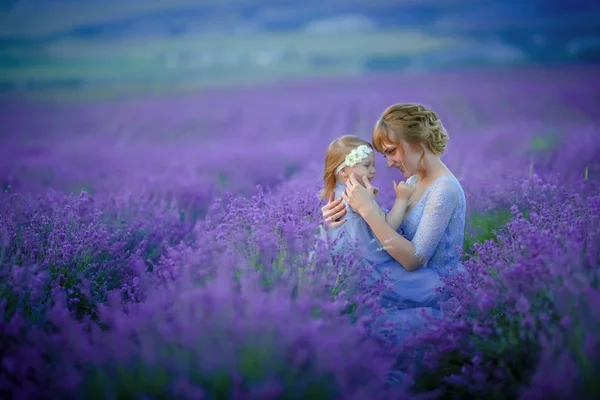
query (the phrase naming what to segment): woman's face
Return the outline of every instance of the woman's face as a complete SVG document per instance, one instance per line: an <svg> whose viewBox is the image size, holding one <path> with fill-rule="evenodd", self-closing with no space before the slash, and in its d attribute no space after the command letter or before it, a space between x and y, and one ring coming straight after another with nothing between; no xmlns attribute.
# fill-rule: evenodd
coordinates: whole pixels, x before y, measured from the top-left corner
<svg viewBox="0 0 600 400"><path fill-rule="evenodd" d="M386 159L388 167L393 167L399 169L403 174L406 179L415 174L416 174L418 169L420 160L424 150L421 145L410 144L401 138L398 143L384 143L383 148L383 153Z"/></svg>

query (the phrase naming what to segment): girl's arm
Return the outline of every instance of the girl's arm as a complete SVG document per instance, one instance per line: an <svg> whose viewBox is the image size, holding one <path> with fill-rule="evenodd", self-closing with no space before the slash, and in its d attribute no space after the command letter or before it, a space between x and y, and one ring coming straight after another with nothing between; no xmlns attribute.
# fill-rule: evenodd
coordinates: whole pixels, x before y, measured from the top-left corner
<svg viewBox="0 0 600 400"><path fill-rule="evenodd" d="M408 204L408 201L404 199L399 199L397 198L393 206L389 212L385 216L385 220L388 225L395 231L397 231L401 224L404 218L406 209Z"/></svg>
<svg viewBox="0 0 600 400"><path fill-rule="evenodd" d="M394 190L396 194L396 198L393 206L389 213L385 217L386 222L393 229L397 231L404 218L406 210L408 206L408 202L414 191L414 186L409 184L406 182L401 182L397 184L393 181Z"/></svg>

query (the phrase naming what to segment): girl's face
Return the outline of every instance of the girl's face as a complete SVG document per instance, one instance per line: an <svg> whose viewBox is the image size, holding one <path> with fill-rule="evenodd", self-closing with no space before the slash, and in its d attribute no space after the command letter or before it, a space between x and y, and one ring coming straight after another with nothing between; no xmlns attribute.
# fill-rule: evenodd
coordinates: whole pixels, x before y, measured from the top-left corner
<svg viewBox="0 0 600 400"><path fill-rule="evenodd" d="M374 152L371 152L367 157L357 164L351 167L347 166L340 171L340 175L347 179L353 174L358 181L362 184L363 175L367 177L369 181L372 181L375 175L375 161Z"/></svg>
<svg viewBox="0 0 600 400"><path fill-rule="evenodd" d="M383 145L383 153L386 159L388 167L393 167L399 169L403 174L406 179L417 173L420 160L424 150L420 145L409 144L409 143L402 139L397 143L387 143Z"/></svg>

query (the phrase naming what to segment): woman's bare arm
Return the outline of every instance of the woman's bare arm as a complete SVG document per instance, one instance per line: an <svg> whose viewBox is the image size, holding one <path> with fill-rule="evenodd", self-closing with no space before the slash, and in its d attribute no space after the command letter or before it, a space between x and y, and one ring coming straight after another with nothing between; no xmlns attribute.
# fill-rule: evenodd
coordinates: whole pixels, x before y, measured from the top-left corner
<svg viewBox="0 0 600 400"><path fill-rule="evenodd" d="M452 181L440 181L432 188L424 207L423 213L416 232L411 241L398 234L386 223L382 213L378 213L377 207L365 207L367 211L363 217L381 243L391 256L404 266L407 271L416 271L429 261L443 236L459 201L457 189Z"/></svg>
<svg viewBox="0 0 600 400"><path fill-rule="evenodd" d="M366 188L361 186L355 178L351 177L343 197L348 204L365 220L379 241L388 253L408 271L412 272L425 265L434 252L444 233L458 202L458 194L453 184L442 182L436 185L428 197L417 231L411 242L398 233L387 224L384 213L377 204L372 194L369 181L363 178Z"/></svg>
<svg viewBox="0 0 600 400"><path fill-rule="evenodd" d="M362 216L386 251L408 271L412 272L417 270L422 266L415 255L415 248L413 244L393 229L386 221L385 216L380 208L376 207L372 207L366 214Z"/></svg>

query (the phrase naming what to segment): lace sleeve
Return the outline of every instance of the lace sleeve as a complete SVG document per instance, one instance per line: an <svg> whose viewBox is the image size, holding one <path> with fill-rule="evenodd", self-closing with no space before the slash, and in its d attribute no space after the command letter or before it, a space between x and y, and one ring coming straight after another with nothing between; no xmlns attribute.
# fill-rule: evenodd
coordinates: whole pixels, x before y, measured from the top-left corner
<svg viewBox="0 0 600 400"><path fill-rule="evenodd" d="M433 254L440 241L459 202L459 194L457 189L452 181L439 181L432 189L427 200L422 217L412 242L415 248L415 255L421 266L427 263Z"/></svg>

